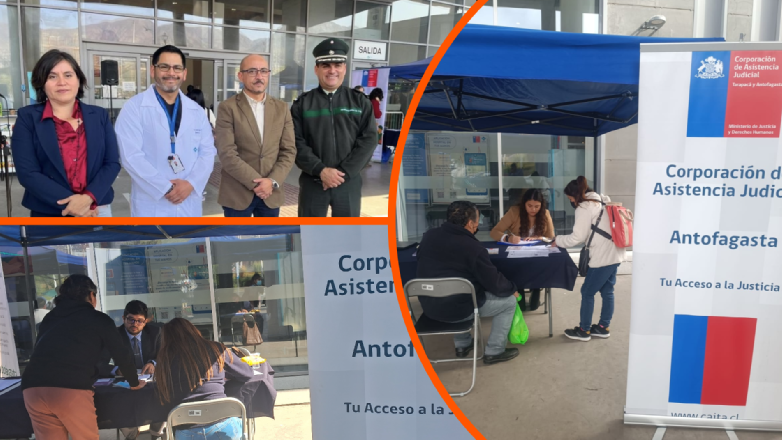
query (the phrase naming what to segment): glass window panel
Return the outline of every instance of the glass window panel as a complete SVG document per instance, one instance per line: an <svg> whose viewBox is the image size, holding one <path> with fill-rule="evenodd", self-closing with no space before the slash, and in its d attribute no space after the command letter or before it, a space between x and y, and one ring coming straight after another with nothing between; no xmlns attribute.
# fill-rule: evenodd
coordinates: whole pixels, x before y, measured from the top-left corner
<svg viewBox="0 0 782 440"><path fill-rule="evenodd" d="M82 10L90 10L102 12L150 16L154 16L154 0L81 0Z"/></svg>
<svg viewBox="0 0 782 440"><path fill-rule="evenodd" d="M211 26L177 22L170 22L158 21L157 34L157 44L162 45L170 44L181 47L198 48L209 48L209 34Z"/></svg>
<svg viewBox="0 0 782 440"><path fill-rule="evenodd" d="M150 19L133 18L90 13L82 13L82 36L83 40L124 43L149 45L154 44L154 21Z"/></svg>
<svg viewBox="0 0 782 440"><path fill-rule="evenodd" d="M395 65L408 63L426 58L427 46L418 46L414 45L390 43L389 61L389 65Z"/></svg>
<svg viewBox="0 0 782 440"><path fill-rule="evenodd" d="M515 0L497 0L497 25L522 28L581 33L594 33L598 31L599 19L599 0L563 0L556 2L545 0L526 0L522 2Z"/></svg>
<svg viewBox="0 0 782 440"><path fill-rule="evenodd" d="M158 10L157 14L159 18L191 21L206 22L210 22L210 11L209 9L210 1L206 0L181 0L177 1L171 0L158 0L157 4Z"/></svg>
<svg viewBox="0 0 782 440"><path fill-rule="evenodd" d="M427 57L431 57L435 55L437 51L438 49L439 51L439 46L429 46L427 50Z"/></svg>
<svg viewBox="0 0 782 440"><path fill-rule="evenodd" d="M230 346L243 346L271 361L278 373L302 373L307 371L307 345L304 290L300 246L297 246L298 234L281 236L226 238L212 238L211 244L217 311L219 341ZM257 325L263 338L263 345L247 345L242 336L242 327L246 319Z"/></svg>
<svg viewBox="0 0 782 440"><path fill-rule="evenodd" d="M4 54L0 58L0 93L6 97L7 103L1 100L3 107L3 112L0 116L7 116L9 109L16 109L24 106L24 98L21 89L21 83L20 67L21 62L19 48L18 8L14 6L6 6L0 5L0 54ZM0 132L10 139L10 129L7 125L7 118L0 120Z"/></svg>
<svg viewBox="0 0 782 440"><path fill-rule="evenodd" d="M301 32L305 32L307 11L307 0L273 0L273 29L278 30Z"/></svg>
<svg viewBox="0 0 782 440"><path fill-rule="evenodd" d="M400 0L394 2L392 6L392 21L391 40L415 43L426 43L429 17L429 2L417 0Z"/></svg>
<svg viewBox="0 0 782 440"><path fill-rule="evenodd" d="M312 52L316 46L326 38L317 36L309 36L307 40L307 47L305 53L306 57L305 82L304 91L310 90L316 88L319 84L318 79L314 72L315 60ZM352 56L352 42L349 40L345 40L351 47L348 53L348 58L346 68L346 73L343 82L343 86L349 86Z"/></svg>
<svg viewBox="0 0 782 440"><path fill-rule="evenodd" d="M230 50L253 53L268 53L270 46L270 32L266 31L226 27L220 27L214 26L214 48L219 49Z"/></svg>
<svg viewBox="0 0 782 440"><path fill-rule="evenodd" d="M124 105L127 101L138 93L137 88L138 83L137 78L137 59L134 57L125 57L105 56L93 55L92 73L94 76L94 89L91 91L95 99L94 104L109 110L111 117L115 120ZM101 85L101 74L102 76L101 63L103 60L112 60L117 62L119 82L117 86ZM85 74L90 74L88 73L85 68Z"/></svg>
<svg viewBox="0 0 782 440"><path fill-rule="evenodd" d="M309 17L308 32L313 33L349 37L351 33L353 12L353 0L318 0L310 3L309 8Z"/></svg>
<svg viewBox="0 0 782 440"><path fill-rule="evenodd" d="M101 309L115 320L116 325L122 325L122 315L126 304L132 300L140 300L147 304L152 320L158 323L165 323L176 317L184 318L195 324L205 338L213 339L212 311L207 258L204 239L180 240L140 241L96 244L95 255L99 280L98 285L102 291L104 300Z"/></svg>
<svg viewBox="0 0 782 440"><path fill-rule="evenodd" d="M469 200L477 205L481 213L479 231L476 237L484 241L490 241L489 232L500 219L498 166L496 133L463 133L430 131L426 133L412 133L408 135L399 183L403 197L400 203L400 214L406 219L407 237L397 237L400 242L419 241L425 231L445 223L447 206L455 200ZM474 141L479 137L479 142Z"/></svg>
<svg viewBox="0 0 782 440"><path fill-rule="evenodd" d="M475 24L494 25L494 9L491 1L488 1L487 4L480 8L472 18L470 21L471 24ZM467 0L470 3L467 8L471 7L473 2L475 1Z"/></svg>
<svg viewBox="0 0 782 440"><path fill-rule="evenodd" d="M32 247L28 249L30 259L28 265L30 274L29 293L24 271L24 253L22 247L9 246L2 249L2 265L11 321L20 367L23 371L32 353L33 327L38 325L48 311L54 308L53 300L56 294L56 290L70 274L87 274L87 261L85 257L86 245L72 245L70 246ZM34 314L30 320L30 304L28 298L33 302Z"/></svg>
<svg viewBox="0 0 782 440"><path fill-rule="evenodd" d="M354 38L362 39L381 40L386 40L389 38L390 22L390 6L358 1L356 4L356 12L354 22Z"/></svg>
<svg viewBox="0 0 782 440"><path fill-rule="evenodd" d="M215 24L222 24L246 27L251 27L268 29L270 26L269 1L245 0L235 0L221 1L217 0L214 5L214 14Z"/></svg>
<svg viewBox="0 0 782 440"><path fill-rule="evenodd" d="M272 33L271 67L270 94L286 102L291 103L302 93L304 80L305 39L303 35L277 33Z"/></svg>
<svg viewBox="0 0 782 440"><path fill-rule="evenodd" d="M226 99L230 98L240 92L242 84L238 79L238 72L240 68L240 63L228 63L225 69L227 78Z"/></svg>
<svg viewBox="0 0 782 440"><path fill-rule="evenodd" d="M21 0L21 3L26 4L32 5L49 6L56 6L76 9L77 5L77 0Z"/></svg>
<svg viewBox="0 0 782 440"><path fill-rule="evenodd" d="M438 45L442 43L462 16L463 7L441 4L433 2L431 8L431 21L429 35L429 44L434 44Z"/></svg>
<svg viewBox="0 0 782 440"><path fill-rule="evenodd" d="M44 53L52 49L57 49L70 53L76 60L80 60L78 22L78 13L74 11L59 10L40 8L23 8L24 57L27 75L29 77L35 64ZM36 101L35 90L29 87L30 99Z"/></svg>
<svg viewBox="0 0 782 440"><path fill-rule="evenodd" d="M518 202L525 192L531 189L540 189L546 198L557 234L571 234L574 222L574 211L566 197L562 195L561 190L571 180L584 174L592 185L593 169L593 139L580 137L510 134L502 134L502 145L503 195L505 212Z"/></svg>

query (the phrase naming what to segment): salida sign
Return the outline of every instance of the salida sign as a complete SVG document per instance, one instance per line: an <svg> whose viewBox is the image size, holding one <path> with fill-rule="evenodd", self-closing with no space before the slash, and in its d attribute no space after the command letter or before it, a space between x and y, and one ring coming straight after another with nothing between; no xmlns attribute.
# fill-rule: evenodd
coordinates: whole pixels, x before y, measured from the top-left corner
<svg viewBox="0 0 782 440"><path fill-rule="evenodd" d="M354 40L354 49L353 60L379 60L383 61L386 60L386 43L372 42L370 41Z"/></svg>

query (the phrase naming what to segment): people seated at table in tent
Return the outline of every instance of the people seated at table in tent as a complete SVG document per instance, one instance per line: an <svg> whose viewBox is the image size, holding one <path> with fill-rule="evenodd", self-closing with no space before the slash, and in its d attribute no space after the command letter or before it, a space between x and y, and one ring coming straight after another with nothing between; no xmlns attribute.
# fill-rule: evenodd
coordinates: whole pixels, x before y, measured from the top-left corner
<svg viewBox="0 0 782 440"><path fill-rule="evenodd" d="M589 250L589 268L581 289L582 298L580 312L580 323L572 329L565 330L565 334L568 338L587 342L593 337L606 338L610 336L609 326L614 310L614 287L619 264L624 260L625 252L624 248L618 248L611 239L595 232ZM575 209L575 221L572 234L557 236L551 246L570 248L587 242L592 234L592 225L609 234L611 230L610 221L603 204L611 201L608 197L594 192L588 185L585 176L580 176L575 180L570 181L563 191ZM602 303L600 319L597 324L592 324L595 293L601 291Z"/></svg>
<svg viewBox="0 0 782 440"><path fill-rule="evenodd" d="M484 363L489 364L511 360L518 355L518 348L506 348L509 333L519 294L515 285L497 270L490 260L488 251L475 236L479 223L479 211L474 203L467 201L455 201L448 206L446 222L437 228L431 229L425 233L417 250L417 278L435 278L458 277L467 279L474 285L480 317L494 317L490 334L485 348ZM424 314L431 319L443 322L462 322L474 319L472 297L468 293L444 298L419 297ZM467 333L454 336L457 357L466 357L474 347L474 339Z"/></svg>
<svg viewBox="0 0 782 440"><path fill-rule="evenodd" d="M123 324L116 327L126 351L133 357L135 368L145 375L155 373L156 358L159 349L160 337L160 331L158 327L146 325L149 314L147 305L140 300L131 300L125 307L123 314ZM112 377L122 375L118 367L110 364L110 353L104 349L103 360L98 364L99 374L104 377ZM137 438L139 431L138 427L122 428L121 431L127 440L133 440ZM152 439L162 437L162 423L152 423L150 428Z"/></svg>
<svg viewBox="0 0 782 440"><path fill-rule="evenodd" d="M493 240L502 241L518 244L523 240L530 241L537 240L541 238L553 238L555 234L552 218L547 208L547 202L542 191L538 189L530 189L525 192L517 205L511 207L489 234ZM534 311L540 306L540 288L531 291L529 310ZM525 305L521 301L519 305Z"/></svg>
<svg viewBox="0 0 782 440"><path fill-rule="evenodd" d="M25 406L30 416L36 438L48 440L68 440L69 433L72 439L97 439L99 435L93 395L93 385L97 377L96 366L100 359L104 347L109 351L132 390L138 390L147 383L138 379L132 355L126 348L115 327L113 319L95 309L97 302L97 287L89 277L78 273L67 278L60 287L58 296L54 300L56 307L45 316L41 323L37 342L29 363L22 376L22 385Z"/></svg>
<svg viewBox="0 0 782 440"><path fill-rule="evenodd" d="M220 343L206 340L192 323L182 318L174 318L163 326L161 346L157 356L156 379L160 401L164 404L172 403L176 405L181 403L226 398L225 385L227 379L243 382L249 382L254 377L254 370L235 353ZM230 417L208 425L181 425L174 430L175 439L189 438L236 440L242 439L242 425L239 417Z"/></svg>

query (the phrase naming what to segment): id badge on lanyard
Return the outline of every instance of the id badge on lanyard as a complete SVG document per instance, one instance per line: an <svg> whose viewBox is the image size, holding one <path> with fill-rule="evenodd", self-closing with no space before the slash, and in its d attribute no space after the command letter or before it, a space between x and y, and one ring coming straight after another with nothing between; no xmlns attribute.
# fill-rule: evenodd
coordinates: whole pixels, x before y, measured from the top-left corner
<svg viewBox="0 0 782 440"><path fill-rule="evenodd" d="M171 153L168 157L168 162L174 174L177 174L185 170L181 160L176 153L176 142L175 123L180 104L180 97L177 95L173 111L173 115L167 111L167 107L164 101L157 91L155 89L155 93L158 100L166 115L170 131Z"/></svg>

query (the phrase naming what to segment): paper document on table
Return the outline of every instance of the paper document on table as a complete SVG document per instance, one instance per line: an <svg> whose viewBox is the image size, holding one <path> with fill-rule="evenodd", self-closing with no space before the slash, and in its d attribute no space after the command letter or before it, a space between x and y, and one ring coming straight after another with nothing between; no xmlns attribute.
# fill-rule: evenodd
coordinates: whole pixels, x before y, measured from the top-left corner
<svg viewBox="0 0 782 440"><path fill-rule="evenodd" d="M506 252L519 252L535 250L548 249L550 248L550 245L542 244L538 244L540 245L533 245L518 247L520 246L512 247L508 247L506 248Z"/></svg>
<svg viewBox="0 0 782 440"><path fill-rule="evenodd" d="M532 240L530 241L521 241L518 243L513 243L502 241L498 241L498 243L504 245L508 246L523 247L533 246L542 243L540 240Z"/></svg>
<svg viewBox="0 0 782 440"><path fill-rule="evenodd" d="M488 253L491 255L497 255L499 252L499 248L487 248Z"/></svg>
<svg viewBox="0 0 782 440"><path fill-rule="evenodd" d="M548 257L549 253L547 249L539 249L527 250L515 249L508 253L508 258L521 258L544 257Z"/></svg>
<svg viewBox="0 0 782 440"><path fill-rule="evenodd" d="M560 253L560 249L557 247L549 247L548 251L550 252L548 253Z"/></svg>
<svg viewBox="0 0 782 440"><path fill-rule="evenodd" d="M4 379L0 380L0 395L1 395L19 386L21 382L20 377L15 379Z"/></svg>

